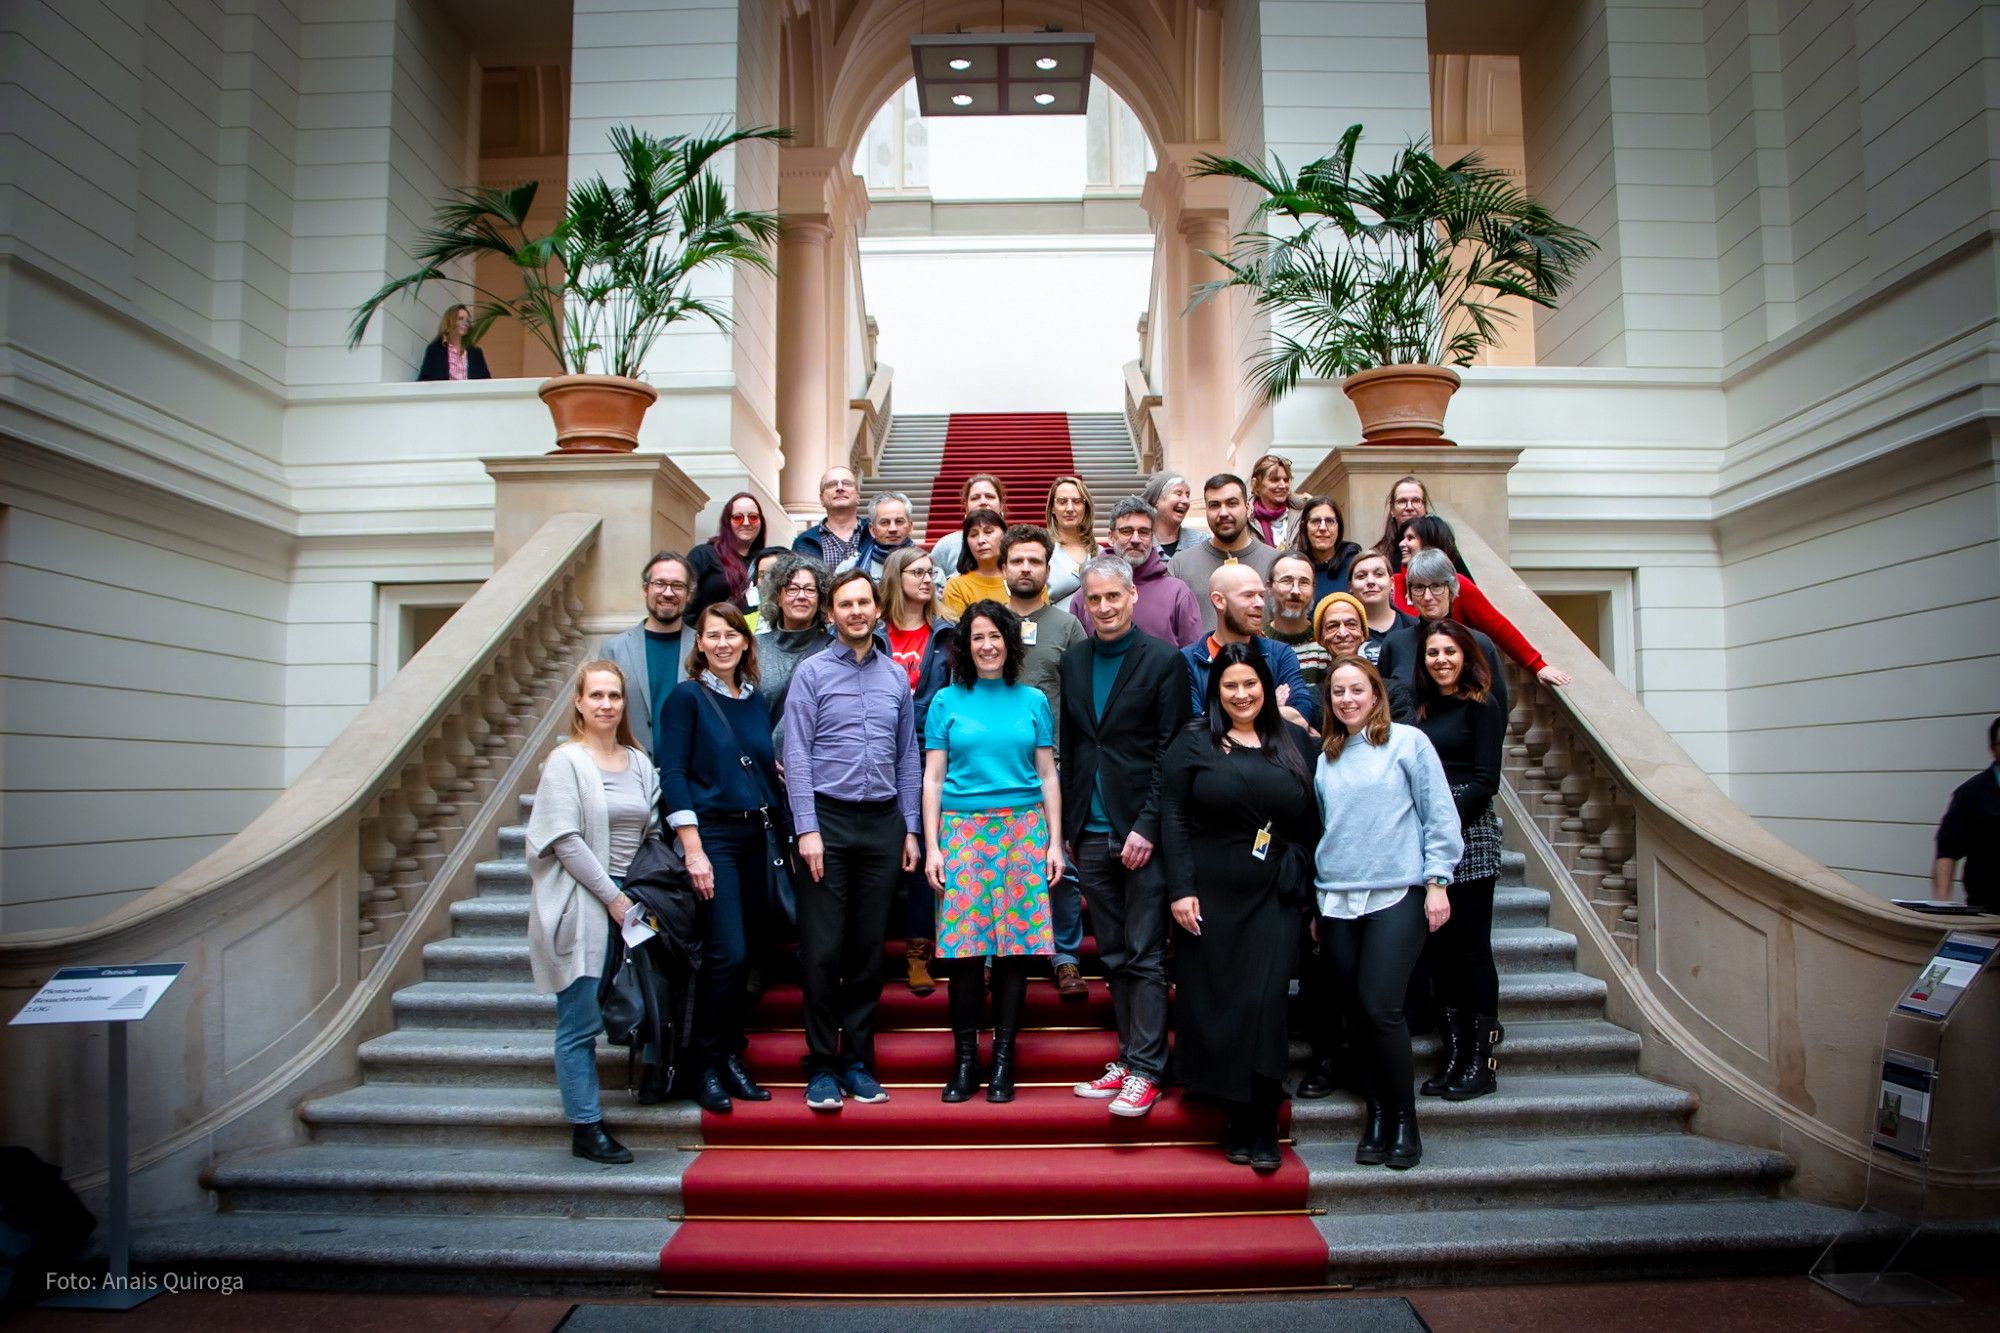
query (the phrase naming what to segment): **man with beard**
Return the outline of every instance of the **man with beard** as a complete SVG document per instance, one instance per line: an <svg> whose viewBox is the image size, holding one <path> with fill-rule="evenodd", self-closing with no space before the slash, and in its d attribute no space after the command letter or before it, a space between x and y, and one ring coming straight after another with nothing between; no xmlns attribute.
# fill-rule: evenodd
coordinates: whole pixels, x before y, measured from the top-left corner
<svg viewBox="0 0 2000 1333"><path fill-rule="evenodd" d="M1126 497L1114 508L1109 527L1109 551L1125 560L1132 570L1137 601L1133 620L1144 633L1178 648L1197 641L1203 633L1202 615L1197 599L1187 585L1172 576L1154 541L1155 523L1152 508L1138 497ZM1094 632L1081 588L1070 601L1068 612L1084 626L1086 634Z"/></svg>
<svg viewBox="0 0 2000 1333"><path fill-rule="evenodd" d="M650 558L642 572L642 590L647 612L642 622L607 639L599 652L619 667L626 680L627 700L626 712L634 740L650 757L653 753L659 711L668 693L684 678L685 660L693 644L684 642L683 624L692 584L689 563L678 551L660 551Z"/></svg>
<svg viewBox="0 0 2000 1333"><path fill-rule="evenodd" d="M1069 612L1046 602L1046 590L1054 543L1049 533L1040 527L1020 525L1008 528L1001 541L1001 561L1009 595L1008 608L1021 618L1021 636L1025 651L1018 682L1040 689L1048 699L1056 729L1058 754L1063 713L1060 662L1064 652L1087 637L1078 619ZM1053 973L1062 1000L1083 1001L1088 995L1077 961L1082 945L1082 908L1079 883L1074 867L1066 862L1063 877L1048 886L1054 935Z"/></svg>
<svg viewBox="0 0 2000 1333"><path fill-rule="evenodd" d="M1210 537L1198 545L1182 547L1169 564L1169 573L1184 582L1196 596L1202 612L1204 630L1212 632L1216 626L1215 606L1209 593L1211 575L1227 564L1240 563L1255 571L1261 584L1268 580L1277 551L1257 539L1251 529L1247 486L1234 474L1216 474L1206 482L1203 491Z"/></svg>
<svg viewBox="0 0 2000 1333"><path fill-rule="evenodd" d="M1312 619L1317 574L1309 557L1297 551L1281 553L1274 562L1270 582L1271 613L1268 626L1269 637L1292 648L1298 659L1303 679L1315 693L1331 662L1329 650L1314 639Z"/></svg>
<svg viewBox="0 0 2000 1333"><path fill-rule="evenodd" d="M1287 720L1313 731L1318 727L1318 701L1303 679L1297 656L1289 646L1262 635L1266 612L1266 592L1263 579L1248 564L1235 563L1222 566L1210 576L1210 600L1216 614L1216 628L1209 636L1181 650L1188 671L1191 703L1198 710L1204 710L1210 667L1223 645L1246 642L1262 654L1278 690L1279 711Z"/></svg>

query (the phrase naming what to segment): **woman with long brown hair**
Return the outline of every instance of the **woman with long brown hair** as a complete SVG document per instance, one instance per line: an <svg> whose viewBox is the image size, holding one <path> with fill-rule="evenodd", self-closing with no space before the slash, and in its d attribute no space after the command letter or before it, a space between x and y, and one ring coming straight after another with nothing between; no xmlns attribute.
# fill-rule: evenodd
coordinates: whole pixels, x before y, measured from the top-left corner
<svg viewBox="0 0 2000 1333"><path fill-rule="evenodd" d="M1080 567L1100 552L1095 535L1094 501L1088 486L1077 476L1060 476L1050 485L1045 508L1045 527L1053 541L1046 591L1049 601L1058 604L1072 596L1080 586Z"/></svg>
<svg viewBox="0 0 2000 1333"><path fill-rule="evenodd" d="M1323 829L1315 857L1316 929L1342 991L1366 1108L1365 1128L1354 1157L1358 1164L1407 1169L1422 1159L1416 1120L1412 1048L1403 1002L1427 934L1443 926L1451 914L1448 886L1463 850L1457 815L1440 759L1422 730L1392 722L1383 679L1364 658L1349 655L1335 661L1325 682L1324 745L1316 766L1315 783Z"/></svg>

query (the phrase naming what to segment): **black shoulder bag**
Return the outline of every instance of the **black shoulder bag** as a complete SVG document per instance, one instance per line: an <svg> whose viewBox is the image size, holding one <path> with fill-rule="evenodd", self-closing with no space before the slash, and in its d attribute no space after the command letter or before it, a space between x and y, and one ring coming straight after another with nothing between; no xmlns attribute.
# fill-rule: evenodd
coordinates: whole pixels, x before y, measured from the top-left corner
<svg viewBox="0 0 2000 1333"><path fill-rule="evenodd" d="M765 831L770 901L790 925L797 925L797 912L794 879L797 871L796 840L784 815L784 802L772 790L763 773L738 743L736 760L763 796L763 803L759 808ZM708 685L698 682L697 691L726 736L734 740L735 734Z"/></svg>

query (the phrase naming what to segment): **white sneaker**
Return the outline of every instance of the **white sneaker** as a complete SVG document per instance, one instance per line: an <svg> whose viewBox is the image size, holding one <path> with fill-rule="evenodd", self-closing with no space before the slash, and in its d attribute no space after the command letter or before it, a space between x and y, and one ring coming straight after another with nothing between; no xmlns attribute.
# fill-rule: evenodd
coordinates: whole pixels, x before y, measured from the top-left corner
<svg viewBox="0 0 2000 1333"><path fill-rule="evenodd" d="M1127 1078L1127 1071L1122 1063L1114 1061L1107 1064L1104 1073L1094 1080L1076 1083L1072 1091L1079 1097L1098 1099L1116 1098Z"/></svg>

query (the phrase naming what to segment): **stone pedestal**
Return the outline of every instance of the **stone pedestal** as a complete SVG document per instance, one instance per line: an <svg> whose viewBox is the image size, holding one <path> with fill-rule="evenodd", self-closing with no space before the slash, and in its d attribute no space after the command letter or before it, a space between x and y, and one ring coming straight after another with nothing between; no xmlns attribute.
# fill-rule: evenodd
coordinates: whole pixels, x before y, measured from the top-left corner
<svg viewBox="0 0 2000 1333"><path fill-rule="evenodd" d="M1508 489L1507 477L1522 451L1516 447L1466 445L1402 447L1353 444L1336 446L1306 480L1302 489L1314 495L1329 495L1339 503L1349 528L1346 537L1368 547L1380 536L1390 488L1406 474L1423 479L1434 504L1450 511L1454 521L1469 524L1503 559L1510 556Z"/></svg>
<svg viewBox="0 0 2000 1333"><path fill-rule="evenodd" d="M585 631L607 632L628 627L645 613L640 577L648 557L660 550L688 551L695 541L694 523L708 496L669 459L661 455L625 454L486 459L482 464L495 483L494 561L497 569L554 514L577 512L598 515L604 522L579 584Z"/></svg>

